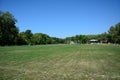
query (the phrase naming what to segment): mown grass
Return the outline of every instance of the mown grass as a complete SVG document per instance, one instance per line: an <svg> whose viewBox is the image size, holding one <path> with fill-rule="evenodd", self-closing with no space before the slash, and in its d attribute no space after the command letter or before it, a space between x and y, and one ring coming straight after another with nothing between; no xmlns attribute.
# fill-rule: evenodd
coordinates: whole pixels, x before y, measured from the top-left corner
<svg viewBox="0 0 120 80"><path fill-rule="evenodd" d="M0 80L120 80L120 46L110 45L43 45L39 46L14 46L4 47L0 47Z"/></svg>

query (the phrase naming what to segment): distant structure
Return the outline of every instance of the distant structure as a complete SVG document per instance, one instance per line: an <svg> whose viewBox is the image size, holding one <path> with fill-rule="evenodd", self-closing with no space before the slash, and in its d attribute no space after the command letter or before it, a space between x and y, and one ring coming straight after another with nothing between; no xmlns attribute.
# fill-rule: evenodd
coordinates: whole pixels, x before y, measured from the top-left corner
<svg viewBox="0 0 120 80"><path fill-rule="evenodd" d="M101 40L100 43L103 44L108 44L108 41L106 40Z"/></svg>
<svg viewBox="0 0 120 80"><path fill-rule="evenodd" d="M89 39L89 44L94 44L99 43L97 39L91 39L90 41Z"/></svg>
<svg viewBox="0 0 120 80"><path fill-rule="evenodd" d="M70 44L75 44L75 42L74 41L70 41Z"/></svg>

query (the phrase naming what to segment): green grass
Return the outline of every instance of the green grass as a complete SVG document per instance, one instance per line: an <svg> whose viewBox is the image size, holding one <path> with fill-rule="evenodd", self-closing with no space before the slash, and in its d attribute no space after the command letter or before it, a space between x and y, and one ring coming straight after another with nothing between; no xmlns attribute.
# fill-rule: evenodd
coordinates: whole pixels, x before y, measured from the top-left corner
<svg viewBox="0 0 120 80"><path fill-rule="evenodd" d="M120 80L120 46L110 45L43 45L39 46L14 46L4 47L0 47L0 80Z"/></svg>

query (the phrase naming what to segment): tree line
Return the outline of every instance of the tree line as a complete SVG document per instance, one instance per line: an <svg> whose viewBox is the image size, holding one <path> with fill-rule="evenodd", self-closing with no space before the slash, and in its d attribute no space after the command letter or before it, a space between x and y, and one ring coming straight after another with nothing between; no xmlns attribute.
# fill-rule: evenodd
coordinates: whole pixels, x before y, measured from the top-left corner
<svg viewBox="0 0 120 80"><path fill-rule="evenodd" d="M109 43L116 44L120 44L120 23L118 23L114 26L111 26L108 31L109 32L105 32L101 34L93 35L78 35L70 37L68 37L65 39L69 42L68 43L71 41L74 41L76 43L80 43L84 44L87 43L92 39L97 39L99 43Z"/></svg>
<svg viewBox="0 0 120 80"><path fill-rule="evenodd" d="M20 32L17 26L15 25L17 21L12 14L8 12L4 12L0 11L0 46L11 45L34 45L49 44L61 44L70 43L70 41L74 41L76 43L84 44L88 42L89 42L90 39L97 39L100 43L100 41L105 42L120 44L120 23L116 24L115 26L111 26L109 30L107 31L109 32L101 33L103 34L93 35L78 35L70 37L67 37L63 39L55 37L52 37L46 34L40 33L35 33L33 34L31 30L25 30L24 32Z"/></svg>
<svg viewBox="0 0 120 80"><path fill-rule="evenodd" d="M64 43L64 40L59 38L54 37L50 37L49 35L41 33L36 33L34 34L30 31L32 30L25 30L27 31L18 33L18 38L17 42L18 40L17 45L34 45L47 44L53 44Z"/></svg>

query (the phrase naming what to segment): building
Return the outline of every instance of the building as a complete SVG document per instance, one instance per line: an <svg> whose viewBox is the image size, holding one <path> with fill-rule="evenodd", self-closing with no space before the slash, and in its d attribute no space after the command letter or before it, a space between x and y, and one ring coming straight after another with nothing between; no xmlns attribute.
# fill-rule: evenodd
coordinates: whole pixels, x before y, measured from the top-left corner
<svg viewBox="0 0 120 80"><path fill-rule="evenodd" d="M93 39L89 40L90 45L91 44L94 44L99 43L97 39Z"/></svg>

